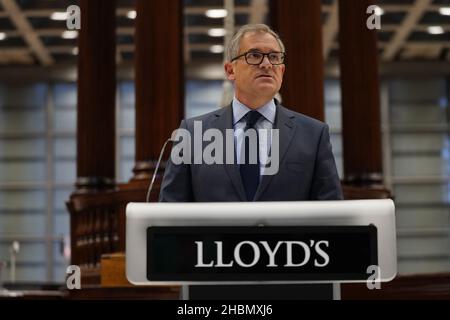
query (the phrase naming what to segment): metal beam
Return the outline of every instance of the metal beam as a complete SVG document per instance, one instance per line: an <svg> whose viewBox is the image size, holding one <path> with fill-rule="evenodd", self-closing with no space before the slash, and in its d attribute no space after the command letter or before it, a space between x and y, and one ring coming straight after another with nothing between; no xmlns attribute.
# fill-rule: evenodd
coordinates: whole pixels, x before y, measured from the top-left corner
<svg viewBox="0 0 450 320"><path fill-rule="evenodd" d="M187 32L184 32L183 38L184 42L183 51L183 59L185 64L189 63L191 60L191 51L188 34Z"/></svg>
<svg viewBox="0 0 450 320"><path fill-rule="evenodd" d="M405 42L412 31L417 24L424 13L432 3L432 0L416 0L414 4L411 6L407 15L404 19L390 43L384 51L382 56L383 60L387 61L391 61L395 56Z"/></svg>
<svg viewBox="0 0 450 320"><path fill-rule="evenodd" d="M58 11L55 9L30 9L21 11L27 17L50 17L53 12ZM396 12L403 12L408 11L410 4L384 4L382 5L377 5L380 7L387 13ZM189 15L195 15L204 14L206 10L211 9L223 9L223 6L204 6L202 7L188 7L184 8L184 14ZM251 10L249 7L243 6L235 6L235 14L250 14ZM132 7L123 7L117 9L116 14L119 16L126 16L128 12L135 9ZM427 11L437 12L444 5L435 4L431 4L427 9ZM326 13L332 11L332 5L324 4L322 6L322 11ZM8 17L7 13L3 11L0 11L0 18Z"/></svg>
<svg viewBox="0 0 450 320"><path fill-rule="evenodd" d="M378 6L384 10L384 12L389 12L387 13L396 12L404 12L408 11L411 6L410 4L379 4L376 6ZM440 8L446 5L433 4L428 6L427 11L435 12L439 11ZM323 4L322 6L322 10L323 12L327 12L331 11L331 5L327 4Z"/></svg>
<svg viewBox="0 0 450 320"><path fill-rule="evenodd" d="M52 13L58 11L62 12L65 11L65 8L61 8L61 10L55 9L46 8L42 9L34 9L22 10L23 14L27 17L50 17ZM198 15L205 14L206 10L213 9L223 9L223 6L198 6L200 7L194 6L196 7L184 7L184 14L189 15ZM119 16L127 16L128 12L134 10L134 7L123 7L116 10L116 14ZM250 14L250 8L246 6L238 6L234 8L236 14ZM0 11L0 18L8 17L7 13L3 11ZM267 6L265 9L267 10Z"/></svg>
<svg viewBox="0 0 450 320"><path fill-rule="evenodd" d="M222 28L222 25L218 25L214 26L188 26L184 28L184 32L188 34L207 34L209 29L214 28ZM40 29L35 29L35 32L40 36L60 36L65 29L61 28L42 28ZM134 35L134 27L117 27L117 35ZM382 32L394 32L398 29L398 25L392 24L382 24ZM22 34L15 30L3 30L7 37L18 37ZM415 25L412 31L416 31L427 32L429 25ZM450 32L450 24L439 24L445 32ZM323 30L324 34L324 42L327 34L326 28L329 23L330 16ZM425 43L434 43L439 41L422 41ZM331 31L333 31L335 35L337 31L337 25L336 29ZM242 27L239 24L235 29ZM333 43L328 45L333 46ZM334 41L334 35L332 38Z"/></svg>
<svg viewBox="0 0 450 320"><path fill-rule="evenodd" d="M429 42L421 42L416 41L412 42L405 43L405 48L450 48L450 41L444 41L431 43ZM52 53L71 53L75 46L69 45L56 45L54 46L48 46L47 49ZM212 44L202 43L196 43L189 46L191 51L208 51ZM134 44L120 44L116 46L118 52L134 52ZM30 51L28 48L9 48L6 50L16 50L30 53ZM378 48L383 48L388 44L384 43L378 42ZM331 46L331 49L338 49L338 44L334 42ZM6 49L2 49L3 52Z"/></svg>
<svg viewBox="0 0 450 320"><path fill-rule="evenodd" d="M2 48L4 49L0 49L0 65L5 64L13 64L11 63L18 64L16 63L24 64L28 65L33 64L34 60L31 56L28 48Z"/></svg>
<svg viewBox="0 0 450 320"><path fill-rule="evenodd" d="M405 47L401 54L401 58L404 59L424 58L427 59L438 59L442 51L443 47L442 45L432 46L427 45L427 46L420 45L418 46L410 45Z"/></svg>
<svg viewBox="0 0 450 320"><path fill-rule="evenodd" d="M36 56L40 63L44 66L48 66L53 64L54 60L49 53L42 42L30 23L25 16L15 1L16 0L0 0L4 10L9 16L11 20L15 25L18 31Z"/></svg>
<svg viewBox="0 0 450 320"><path fill-rule="evenodd" d="M411 4L385 4L380 6L386 13L397 12L408 12L401 24L382 24L382 31L395 33L390 42L378 42L378 47L385 49L381 57L387 61L392 60L401 49L405 48L405 54L402 58L411 58L416 55L431 59L433 57L438 58L443 49L450 47L447 41L436 41L432 40L420 42L407 41L409 34L414 31L426 32L429 24L418 25L421 16L425 11L437 12L442 5L432 4L432 0L418 0ZM51 8L22 10L17 5L15 0L0 0L5 9L0 11L0 18L10 18L17 27L16 30L2 30L8 38L21 37L26 41L28 48L17 48L7 47L9 52L3 54L3 63L10 59L12 50L19 49L20 52L27 52L29 57L32 52L43 66L53 63L52 53L64 52L71 53L74 45L54 46L45 47L39 37L46 36L60 37L64 28L55 28L33 29L26 17L50 17L54 11L64 11L64 7L60 10ZM329 56L330 51L338 46L334 41L337 28L336 0L328 4L322 6L322 12L328 13L328 18L323 27L323 55L325 59ZM268 9L266 0L251 0L248 6L238 6L234 9L236 14L249 14L249 22L261 22ZM197 44L190 44L186 41L184 50L186 62L190 61L189 56L192 51L209 51L210 44L205 43ZM184 15L203 15L207 9L220 9L224 6L204 6L200 7L184 7ZM193 25L184 28L185 36L191 34L206 34L212 26ZM120 35L134 35L134 27L119 27L116 33ZM121 7L116 10L117 16L126 16L129 11L134 10L134 7ZM118 52L134 52L133 46L124 45L118 47ZM12 15L4 3L12 3L14 8L20 13ZM450 24L441 24L445 32L450 32ZM21 28L16 23L18 15L21 22L25 21ZM219 28L223 27L219 20L215 27ZM27 60L22 55L23 61Z"/></svg>
<svg viewBox="0 0 450 320"><path fill-rule="evenodd" d="M264 22L264 18L266 14L268 9L267 4L267 0L251 0L249 8L249 23L252 24L262 23Z"/></svg>
<svg viewBox="0 0 450 320"><path fill-rule="evenodd" d="M223 28L223 25L218 25L216 26L191 26L183 28L186 35L193 34L204 34L206 35L211 28ZM39 36L60 37L65 30L62 28L43 28L41 29L35 29L35 33ZM117 27L117 35L125 35L134 36L134 27ZM9 31L3 31L8 38L19 37L21 36L21 32L14 30ZM241 26L235 26L237 30Z"/></svg>

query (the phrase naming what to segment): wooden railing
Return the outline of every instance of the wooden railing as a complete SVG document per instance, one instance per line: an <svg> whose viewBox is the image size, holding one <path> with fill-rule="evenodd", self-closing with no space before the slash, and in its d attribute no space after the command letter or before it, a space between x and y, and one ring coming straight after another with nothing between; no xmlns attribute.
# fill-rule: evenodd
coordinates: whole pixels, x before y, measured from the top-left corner
<svg viewBox="0 0 450 320"><path fill-rule="evenodd" d="M144 202L147 189L148 181L146 180L140 182L118 185L116 189L110 190L91 192L73 194L67 204L70 215L71 245L71 264L80 266L82 273L82 284L87 285L100 285L100 268L101 256L105 254L119 252L125 252L125 215L126 205L130 202ZM154 202L159 191L159 184L157 181L152 199Z"/></svg>

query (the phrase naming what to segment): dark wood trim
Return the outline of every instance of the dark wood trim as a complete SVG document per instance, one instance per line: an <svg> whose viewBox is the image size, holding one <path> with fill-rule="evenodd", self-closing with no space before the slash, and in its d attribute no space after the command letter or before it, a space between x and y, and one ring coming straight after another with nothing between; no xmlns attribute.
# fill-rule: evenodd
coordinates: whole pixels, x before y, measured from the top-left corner
<svg viewBox="0 0 450 320"><path fill-rule="evenodd" d="M79 187L96 188L99 182L103 188L103 182L109 180L115 181L115 104L116 82L115 72L116 68L115 54L116 42L116 4L115 0L100 0L96 1L80 0L80 7L82 12L81 19L81 28L79 32L78 45L79 45L77 90L78 98L77 123L77 177L81 179Z"/></svg>
<svg viewBox="0 0 450 320"><path fill-rule="evenodd" d="M183 4L182 0L164 1L137 0L136 5L137 16L135 24L135 68L136 112L136 130L135 159L136 163L134 179L149 179L153 170L152 161L156 160L164 143L178 127L184 112L184 75L183 52Z"/></svg>
<svg viewBox="0 0 450 320"><path fill-rule="evenodd" d="M357 1L339 1L339 30L342 108L342 124L344 164L344 182L358 185L382 184L381 126L380 121L380 100L377 41L375 30L369 30L366 25L367 16L366 11L368 6L373 4L373 0L361 0Z"/></svg>
<svg viewBox="0 0 450 320"><path fill-rule="evenodd" d="M270 20L274 30L278 32L285 45L287 54L286 61L286 69L282 87L280 91L282 98L282 103L293 110L307 115L320 120L324 120L324 66L322 48L321 0L315 0L301 1L297 0L270 0Z"/></svg>

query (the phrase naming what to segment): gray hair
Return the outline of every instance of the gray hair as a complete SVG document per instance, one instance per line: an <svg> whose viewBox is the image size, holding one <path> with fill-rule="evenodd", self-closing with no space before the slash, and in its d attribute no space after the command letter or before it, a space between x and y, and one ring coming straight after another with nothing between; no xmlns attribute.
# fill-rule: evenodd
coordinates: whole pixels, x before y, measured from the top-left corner
<svg viewBox="0 0 450 320"><path fill-rule="evenodd" d="M279 35L268 26L264 24L248 24L241 27L232 38L228 44L226 52L226 60L229 61L238 55L240 47L240 42L242 38L246 33L253 32L257 32L268 33L272 35L277 41L280 47L282 52L285 52L285 48L283 43Z"/></svg>

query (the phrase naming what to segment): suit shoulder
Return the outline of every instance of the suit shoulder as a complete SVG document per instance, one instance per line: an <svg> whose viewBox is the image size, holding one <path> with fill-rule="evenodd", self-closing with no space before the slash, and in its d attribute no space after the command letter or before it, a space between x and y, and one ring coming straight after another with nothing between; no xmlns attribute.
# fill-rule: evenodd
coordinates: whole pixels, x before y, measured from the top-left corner
<svg viewBox="0 0 450 320"><path fill-rule="evenodd" d="M326 123L298 112L292 111L293 110L287 108L280 105L281 110L285 112L295 123L305 126L317 128L322 128L327 125Z"/></svg>
<svg viewBox="0 0 450 320"><path fill-rule="evenodd" d="M189 124L193 123L195 121L207 121L221 115L226 112L232 107L228 106L226 107L220 107L217 109L211 112L198 116L185 119L185 121Z"/></svg>

